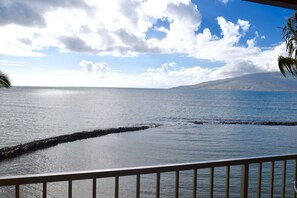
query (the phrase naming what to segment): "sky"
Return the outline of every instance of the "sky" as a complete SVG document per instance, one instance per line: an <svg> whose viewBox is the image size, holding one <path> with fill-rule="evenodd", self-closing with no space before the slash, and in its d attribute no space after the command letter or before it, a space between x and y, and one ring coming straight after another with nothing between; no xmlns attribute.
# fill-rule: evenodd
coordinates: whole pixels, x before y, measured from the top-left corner
<svg viewBox="0 0 297 198"><path fill-rule="evenodd" d="M282 39L281 29L285 24L287 19L293 14L292 10L238 0L98 0L49 0L45 1L35 0L0 0L0 70L8 75L14 86L105 87L156 88L166 88L184 85L190 85L212 80L234 77L253 73L278 71L277 61L278 55L285 55L285 45Z"/></svg>

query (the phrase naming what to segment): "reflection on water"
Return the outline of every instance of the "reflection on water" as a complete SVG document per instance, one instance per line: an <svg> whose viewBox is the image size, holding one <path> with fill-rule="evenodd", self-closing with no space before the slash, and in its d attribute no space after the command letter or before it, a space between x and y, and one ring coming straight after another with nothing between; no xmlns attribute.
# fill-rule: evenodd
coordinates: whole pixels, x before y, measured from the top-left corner
<svg viewBox="0 0 297 198"><path fill-rule="evenodd" d="M231 158L290 153L295 153L297 140L296 127L292 126L221 125L211 124L195 125L192 121L199 120L245 120L268 121L293 121L297 107L296 93L227 92L201 91L125 89L117 89L33 88L14 88L0 92L0 128L1 136L0 143L1 147L27 142L32 140L91 129L134 125L144 123L161 123L161 127L147 130L120 134L116 134L64 144L30 153L13 159L0 162L0 172L2 176L40 173L61 172L154 165L173 163L179 163ZM161 175L161 197L172 197L174 193L174 173L167 173ZM141 176L141 197L155 197L155 175ZM180 174L181 197L191 197L192 173L187 171ZM98 193L103 197L113 197L114 185L114 179L105 179L97 181ZM201 170L198 174L198 188L200 197L207 197L209 184L209 170ZM130 197L135 195L135 178L127 177L120 180L120 191L124 197ZM223 197L225 191L224 182L225 169L215 169L215 197ZM87 197L91 192L91 181L79 181L72 184L79 197ZM48 188L50 197L63 197L67 192L67 183L52 183ZM41 185L32 185L21 187L23 197L40 197ZM234 198L239 191L239 181L240 167L234 167L231 172L235 173L231 179L231 190ZM266 179L270 179L269 164L264 164L263 194L268 191L270 184ZM14 189L9 188L1 191L0 197L12 197ZM251 179L250 192L255 193L256 179ZM281 193L279 180L275 179L275 193ZM291 182L288 175L288 194L292 190L289 186ZM257 167L251 167L251 175L257 171ZM276 171L276 177L281 177L280 172ZM281 169L281 165L275 165Z"/></svg>

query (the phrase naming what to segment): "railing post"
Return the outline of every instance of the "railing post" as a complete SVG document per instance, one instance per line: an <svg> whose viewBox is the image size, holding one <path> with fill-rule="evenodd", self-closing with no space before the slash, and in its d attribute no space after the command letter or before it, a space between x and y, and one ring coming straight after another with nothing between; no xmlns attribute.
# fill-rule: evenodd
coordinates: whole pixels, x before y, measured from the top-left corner
<svg viewBox="0 0 297 198"><path fill-rule="evenodd" d="M96 190L97 186L96 178L93 178L93 198L96 198L96 194L98 193L96 191L97 189Z"/></svg>
<svg viewBox="0 0 297 198"><path fill-rule="evenodd" d="M230 168L229 164L226 168L226 196L224 197L229 198L230 184Z"/></svg>
<svg viewBox="0 0 297 198"><path fill-rule="evenodd" d="M43 198L46 198L47 196L47 183L45 182L43 182Z"/></svg>
<svg viewBox="0 0 297 198"><path fill-rule="evenodd" d="M68 198L72 198L72 180L69 180L68 183Z"/></svg>
<svg viewBox="0 0 297 198"><path fill-rule="evenodd" d="M285 159L283 162L283 173L282 177L283 175L282 182L282 198L285 198L286 196L285 197L286 193L286 170L287 162Z"/></svg>
<svg viewBox="0 0 297 198"><path fill-rule="evenodd" d="M294 181L296 181L297 179L297 159L293 160L295 161L294 166L294 170L295 168L294 173ZM294 198L296 197L296 193L294 188L293 190L293 198Z"/></svg>
<svg viewBox="0 0 297 198"><path fill-rule="evenodd" d="M249 164L244 164L243 166L242 164L241 183L241 193L240 191L241 196L239 197L244 198L248 198L248 188L249 172Z"/></svg>
<svg viewBox="0 0 297 198"><path fill-rule="evenodd" d="M15 184L15 197L18 198L20 197L20 187L18 183L16 186Z"/></svg>
<svg viewBox="0 0 297 198"><path fill-rule="evenodd" d="M158 172L156 178L156 198L160 198L160 172Z"/></svg>
<svg viewBox="0 0 297 198"><path fill-rule="evenodd" d="M115 198L118 198L119 196L119 176L116 176L115 179Z"/></svg>
<svg viewBox="0 0 297 198"><path fill-rule="evenodd" d="M258 168L258 198L261 198L262 184L262 162L260 162Z"/></svg>
<svg viewBox="0 0 297 198"><path fill-rule="evenodd" d="M140 198L140 176L141 175L137 174L136 183L136 198Z"/></svg>
<svg viewBox="0 0 297 198"><path fill-rule="evenodd" d="M274 190L274 171L275 163L273 160L271 163L271 177L270 181L271 179L270 184L270 198L273 198Z"/></svg>
<svg viewBox="0 0 297 198"><path fill-rule="evenodd" d="M210 172L210 198L213 198L214 192L213 194L214 184L214 167L211 167Z"/></svg>
<svg viewBox="0 0 297 198"><path fill-rule="evenodd" d="M197 169L194 169L193 172L193 198L196 198L197 196Z"/></svg>
<svg viewBox="0 0 297 198"><path fill-rule="evenodd" d="M176 171L175 186L175 198L178 198L179 196L179 171Z"/></svg>

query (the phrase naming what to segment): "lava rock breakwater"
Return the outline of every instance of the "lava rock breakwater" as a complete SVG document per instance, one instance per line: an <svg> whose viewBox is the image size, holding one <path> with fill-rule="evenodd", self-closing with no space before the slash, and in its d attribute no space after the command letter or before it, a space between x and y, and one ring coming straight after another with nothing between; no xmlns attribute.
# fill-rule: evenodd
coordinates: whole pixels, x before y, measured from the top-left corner
<svg viewBox="0 0 297 198"><path fill-rule="evenodd" d="M233 125L258 125L275 126L297 126L297 122L288 122L270 121L193 121L193 123L198 125L209 124L216 124Z"/></svg>
<svg viewBox="0 0 297 198"><path fill-rule="evenodd" d="M89 131L84 131L71 134L64 135L37 140L30 142L22 144L16 145L17 146L4 147L0 149L0 160L8 159L30 152L50 147L55 146L62 143L71 142L84 139L93 138L110 134L129 132L149 129L150 128L158 127L159 125L155 124L151 124L149 125L145 125L128 127L124 127L105 129L100 129Z"/></svg>

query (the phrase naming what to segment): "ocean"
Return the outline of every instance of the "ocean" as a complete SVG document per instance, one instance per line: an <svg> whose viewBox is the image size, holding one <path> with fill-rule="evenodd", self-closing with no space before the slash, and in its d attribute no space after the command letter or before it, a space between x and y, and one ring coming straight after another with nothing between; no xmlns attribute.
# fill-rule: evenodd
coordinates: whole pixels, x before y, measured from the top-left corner
<svg viewBox="0 0 297 198"><path fill-rule="evenodd" d="M288 122L297 121L297 93L291 92L255 92L233 91L213 91L189 89L129 89L107 88L63 88L29 87L14 87L10 89L0 89L0 147L6 147L54 136L73 133L87 130L102 129L149 124L160 124L159 127L146 130L110 135L67 143L25 154L18 157L0 162L0 176L62 172L155 165L246 157L296 153L297 145L297 126L241 125L218 124L222 121L251 122ZM91 197L91 181L80 181L73 184L77 192L76 197ZM142 181L144 182L141 197L154 197L154 177L145 176ZM113 189L112 181L107 179L98 183L98 196L105 197L112 197L111 193ZM168 183L173 175L165 174L162 178L165 190L161 192L162 197L172 197L174 193L174 181ZM41 185L30 185L22 188L21 193L23 197L41 197ZM67 183L49 185L49 197L63 197L63 193L67 193ZM132 178L127 178L126 184L120 187L122 197L134 197L135 183L128 181ZM182 197L190 197L190 187L184 178L185 182L180 184ZM0 188L0 197L13 197L13 187ZM224 190L223 186L218 179L216 185L215 197L219 197ZM232 194L236 197L237 188L235 175ZM192 123L196 121L202 121L207 123L200 125ZM201 176L201 189L206 184ZM185 172L181 177L187 178L189 173ZM207 192L199 194L203 197L207 196ZM222 170L216 172L221 175ZM200 174L207 175L207 171Z"/></svg>

